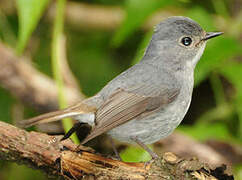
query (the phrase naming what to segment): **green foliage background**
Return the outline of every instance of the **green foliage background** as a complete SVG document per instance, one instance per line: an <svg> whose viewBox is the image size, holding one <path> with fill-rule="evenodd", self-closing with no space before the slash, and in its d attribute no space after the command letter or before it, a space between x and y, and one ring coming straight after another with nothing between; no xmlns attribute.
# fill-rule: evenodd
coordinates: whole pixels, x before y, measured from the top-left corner
<svg viewBox="0 0 242 180"><path fill-rule="evenodd" d="M17 8L17 12L6 14L0 3L0 40L15 49L17 55L27 54L31 56L36 67L41 71L52 77L52 72L57 71L54 76L59 86L60 92L62 88L62 83L58 73L58 61L55 61L55 49L58 51L58 38L63 32L67 38L67 55L71 68L79 82L84 94L87 96L93 95L101 89L107 82L139 60L142 56L145 48L151 36L152 31L146 32L140 28L148 18L158 11L170 12L174 15L181 15L190 17L196 21L207 31L224 31L225 33L222 37L214 39L208 43L205 51L196 69L194 97L191 107L179 130L199 140L204 141L213 138L242 145L242 139L242 50L241 46L242 32L242 3L236 0L206 0L202 1L194 0L124 0L120 1L114 0L93 0L91 4L97 4L107 6L114 5L119 6L125 10L126 15L120 27L115 32L95 29L90 30L83 28L82 30L67 26L62 29L63 25L63 17L61 12L65 6L65 0L57 0L53 2L64 4L59 7L60 12L56 16L55 22L50 22L45 20L46 9L52 1L48 0L15 0L17 1L9 1ZM33 179L45 179L46 177L35 171L29 170L22 166L18 166L4 162L0 162L0 179ZM15 99L4 89L0 87L0 120L12 123L12 113L14 106L21 104ZM128 149L122 153L123 158L128 161L148 159L146 154L135 149ZM242 169L238 166L234 168L236 177L242 179ZM60 106L65 107L64 95L60 93ZM30 114L34 114L30 107L25 107L26 117ZM140 154L139 159L132 159L133 152ZM74 2L84 3L90 3L91 2L86 0ZM57 37L57 42L54 44L54 37ZM55 27L53 32L53 24L57 23ZM60 22L58 26L58 18Z"/></svg>

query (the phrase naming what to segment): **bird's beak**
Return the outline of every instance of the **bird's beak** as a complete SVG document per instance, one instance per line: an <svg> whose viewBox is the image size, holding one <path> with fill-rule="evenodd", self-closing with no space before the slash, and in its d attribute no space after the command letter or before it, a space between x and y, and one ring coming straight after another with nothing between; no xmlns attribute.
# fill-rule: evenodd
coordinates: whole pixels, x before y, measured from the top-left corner
<svg viewBox="0 0 242 180"><path fill-rule="evenodd" d="M223 32L207 32L205 36L202 40L205 41L212 38L219 36L223 34Z"/></svg>

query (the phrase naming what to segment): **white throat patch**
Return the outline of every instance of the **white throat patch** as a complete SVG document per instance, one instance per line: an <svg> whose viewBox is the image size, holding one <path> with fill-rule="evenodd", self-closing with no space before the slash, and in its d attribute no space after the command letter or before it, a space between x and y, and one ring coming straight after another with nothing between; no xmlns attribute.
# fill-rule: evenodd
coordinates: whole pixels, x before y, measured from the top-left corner
<svg viewBox="0 0 242 180"><path fill-rule="evenodd" d="M194 57L192 61L188 61L186 62L187 66L187 67L191 68L195 68L195 66L201 57L205 48L206 44L206 41L199 50L195 57Z"/></svg>

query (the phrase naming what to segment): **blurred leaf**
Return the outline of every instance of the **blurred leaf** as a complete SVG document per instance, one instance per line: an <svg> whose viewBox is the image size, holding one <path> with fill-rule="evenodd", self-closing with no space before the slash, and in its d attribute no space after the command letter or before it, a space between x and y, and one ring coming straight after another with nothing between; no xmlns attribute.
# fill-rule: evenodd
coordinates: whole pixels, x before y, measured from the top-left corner
<svg viewBox="0 0 242 180"><path fill-rule="evenodd" d="M234 107L229 103L221 103L215 107L210 109L201 115L196 121L198 123L206 123L214 121L223 119L227 119L231 117L235 112L234 111Z"/></svg>
<svg viewBox="0 0 242 180"><path fill-rule="evenodd" d="M222 69L221 65L223 65L224 60L227 60L239 54L241 54L241 47L238 41L234 39L227 37L221 37L223 36L212 39L208 42L207 41L207 46L201 59L198 63L198 64L195 70L195 85L197 85L203 81L209 74L209 73L217 68L218 69Z"/></svg>
<svg viewBox="0 0 242 180"><path fill-rule="evenodd" d="M236 108L239 118L239 123L240 121L239 128L239 134L238 134L241 139L242 137L242 85L241 81L242 73L242 63L235 62L231 62L227 64L227 65L220 69L220 71L235 87L237 92L236 93L235 100L235 104Z"/></svg>
<svg viewBox="0 0 242 180"><path fill-rule="evenodd" d="M236 17L230 18L230 20L228 21L227 30L229 34L230 32L230 35L237 38L238 40L241 36L242 28L242 11L240 11Z"/></svg>
<svg viewBox="0 0 242 180"><path fill-rule="evenodd" d="M25 47L28 40L36 26L43 12L49 1L50 0L40 0L42 1L36 0L16 0L17 10L18 10L19 26L19 30L17 47L16 49L18 54L21 54Z"/></svg>
<svg viewBox="0 0 242 180"><path fill-rule="evenodd" d="M209 31L209 30L214 31L216 30L214 30L215 28L213 23L213 19L211 15L211 14L207 13L209 12L207 11L201 7L194 7L187 11L187 13L185 15L189 17L200 24L204 29L204 30Z"/></svg>
<svg viewBox="0 0 242 180"><path fill-rule="evenodd" d="M14 46L16 42L16 37L11 26L10 25L7 18L4 13L3 13L0 8L0 36L2 36L3 41L6 43L10 46Z"/></svg>
<svg viewBox="0 0 242 180"><path fill-rule="evenodd" d="M222 82L218 74L216 73L211 73L210 78L209 78L211 86L213 91L214 97L216 104L216 106L223 105L226 103L226 99L224 90Z"/></svg>
<svg viewBox="0 0 242 180"><path fill-rule="evenodd" d="M215 11L216 11L216 13L221 15L225 17L229 17L229 13L228 11L225 3L224 0L212 0L211 2L213 3Z"/></svg>
<svg viewBox="0 0 242 180"><path fill-rule="evenodd" d="M147 18L149 16L154 12L164 6L172 3L173 1L172 0L168 1L164 0L126 0L126 6L125 4L126 14L127 12L126 17L123 22L120 28L116 33L112 41L112 44L117 47L121 45L125 39L135 31Z"/></svg>
<svg viewBox="0 0 242 180"><path fill-rule="evenodd" d="M238 136L242 141L242 88L238 89L239 93L238 91L237 97L235 101L236 109L238 114L239 120L239 127Z"/></svg>
<svg viewBox="0 0 242 180"><path fill-rule="evenodd" d="M105 32L98 32L94 31L87 34L83 33L81 37L79 33L71 33L66 37L71 43L67 46L68 50L68 59L70 63L71 68L73 72L78 79L82 87L82 91L85 95L90 96L94 95L111 80L121 72L127 68L123 59L128 60L127 53L122 53L122 56L118 55L114 55L113 49L110 48L110 35Z"/></svg>
<svg viewBox="0 0 242 180"><path fill-rule="evenodd" d="M24 165L18 165L14 163L12 163L11 165L10 163L10 167L9 171L10 171L7 177L7 180L26 180L30 179L39 180L46 180L47 178L45 174L38 170L35 170L28 167Z"/></svg>
<svg viewBox="0 0 242 180"><path fill-rule="evenodd" d="M143 149L140 147L138 147L130 146L120 153L120 155L123 161L128 162L145 162L151 159L151 158L148 152L147 152Z"/></svg>
<svg viewBox="0 0 242 180"><path fill-rule="evenodd" d="M242 178L242 165L240 162L240 164L235 166L234 169L234 173L233 171L234 177L234 179L241 180Z"/></svg>
<svg viewBox="0 0 242 180"><path fill-rule="evenodd" d="M185 3L190 3L191 0L179 0L180 2Z"/></svg>
<svg viewBox="0 0 242 180"><path fill-rule="evenodd" d="M241 79L242 75L242 63L236 62L229 62L231 63L227 63L223 68L219 69L219 72L223 74L230 82L234 84L236 88L241 89L242 87Z"/></svg>
<svg viewBox="0 0 242 180"><path fill-rule="evenodd" d="M179 126L179 128L178 129L184 133L185 133L199 140L204 141L208 139L214 139L230 141L233 139L233 141L235 141L231 136L225 124L221 123L204 123L200 122L202 123L198 123L192 126Z"/></svg>
<svg viewBox="0 0 242 180"><path fill-rule="evenodd" d="M143 56L147 47L149 42L150 42L152 34L153 34L153 30L152 30L147 33L146 34L142 42L140 43L135 56L134 61L133 59L132 64L135 64L139 62Z"/></svg>
<svg viewBox="0 0 242 180"><path fill-rule="evenodd" d="M6 122L11 123L11 109L13 102L13 100L9 93L5 90L1 88L0 89L0 121L2 121Z"/></svg>

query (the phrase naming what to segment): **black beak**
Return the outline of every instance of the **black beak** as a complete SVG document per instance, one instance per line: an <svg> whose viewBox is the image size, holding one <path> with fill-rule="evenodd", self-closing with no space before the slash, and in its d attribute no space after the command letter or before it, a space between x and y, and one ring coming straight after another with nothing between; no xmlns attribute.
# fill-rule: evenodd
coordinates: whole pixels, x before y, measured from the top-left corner
<svg viewBox="0 0 242 180"><path fill-rule="evenodd" d="M207 32L205 36L202 40L206 41L206 40L219 36L223 34L223 32Z"/></svg>

